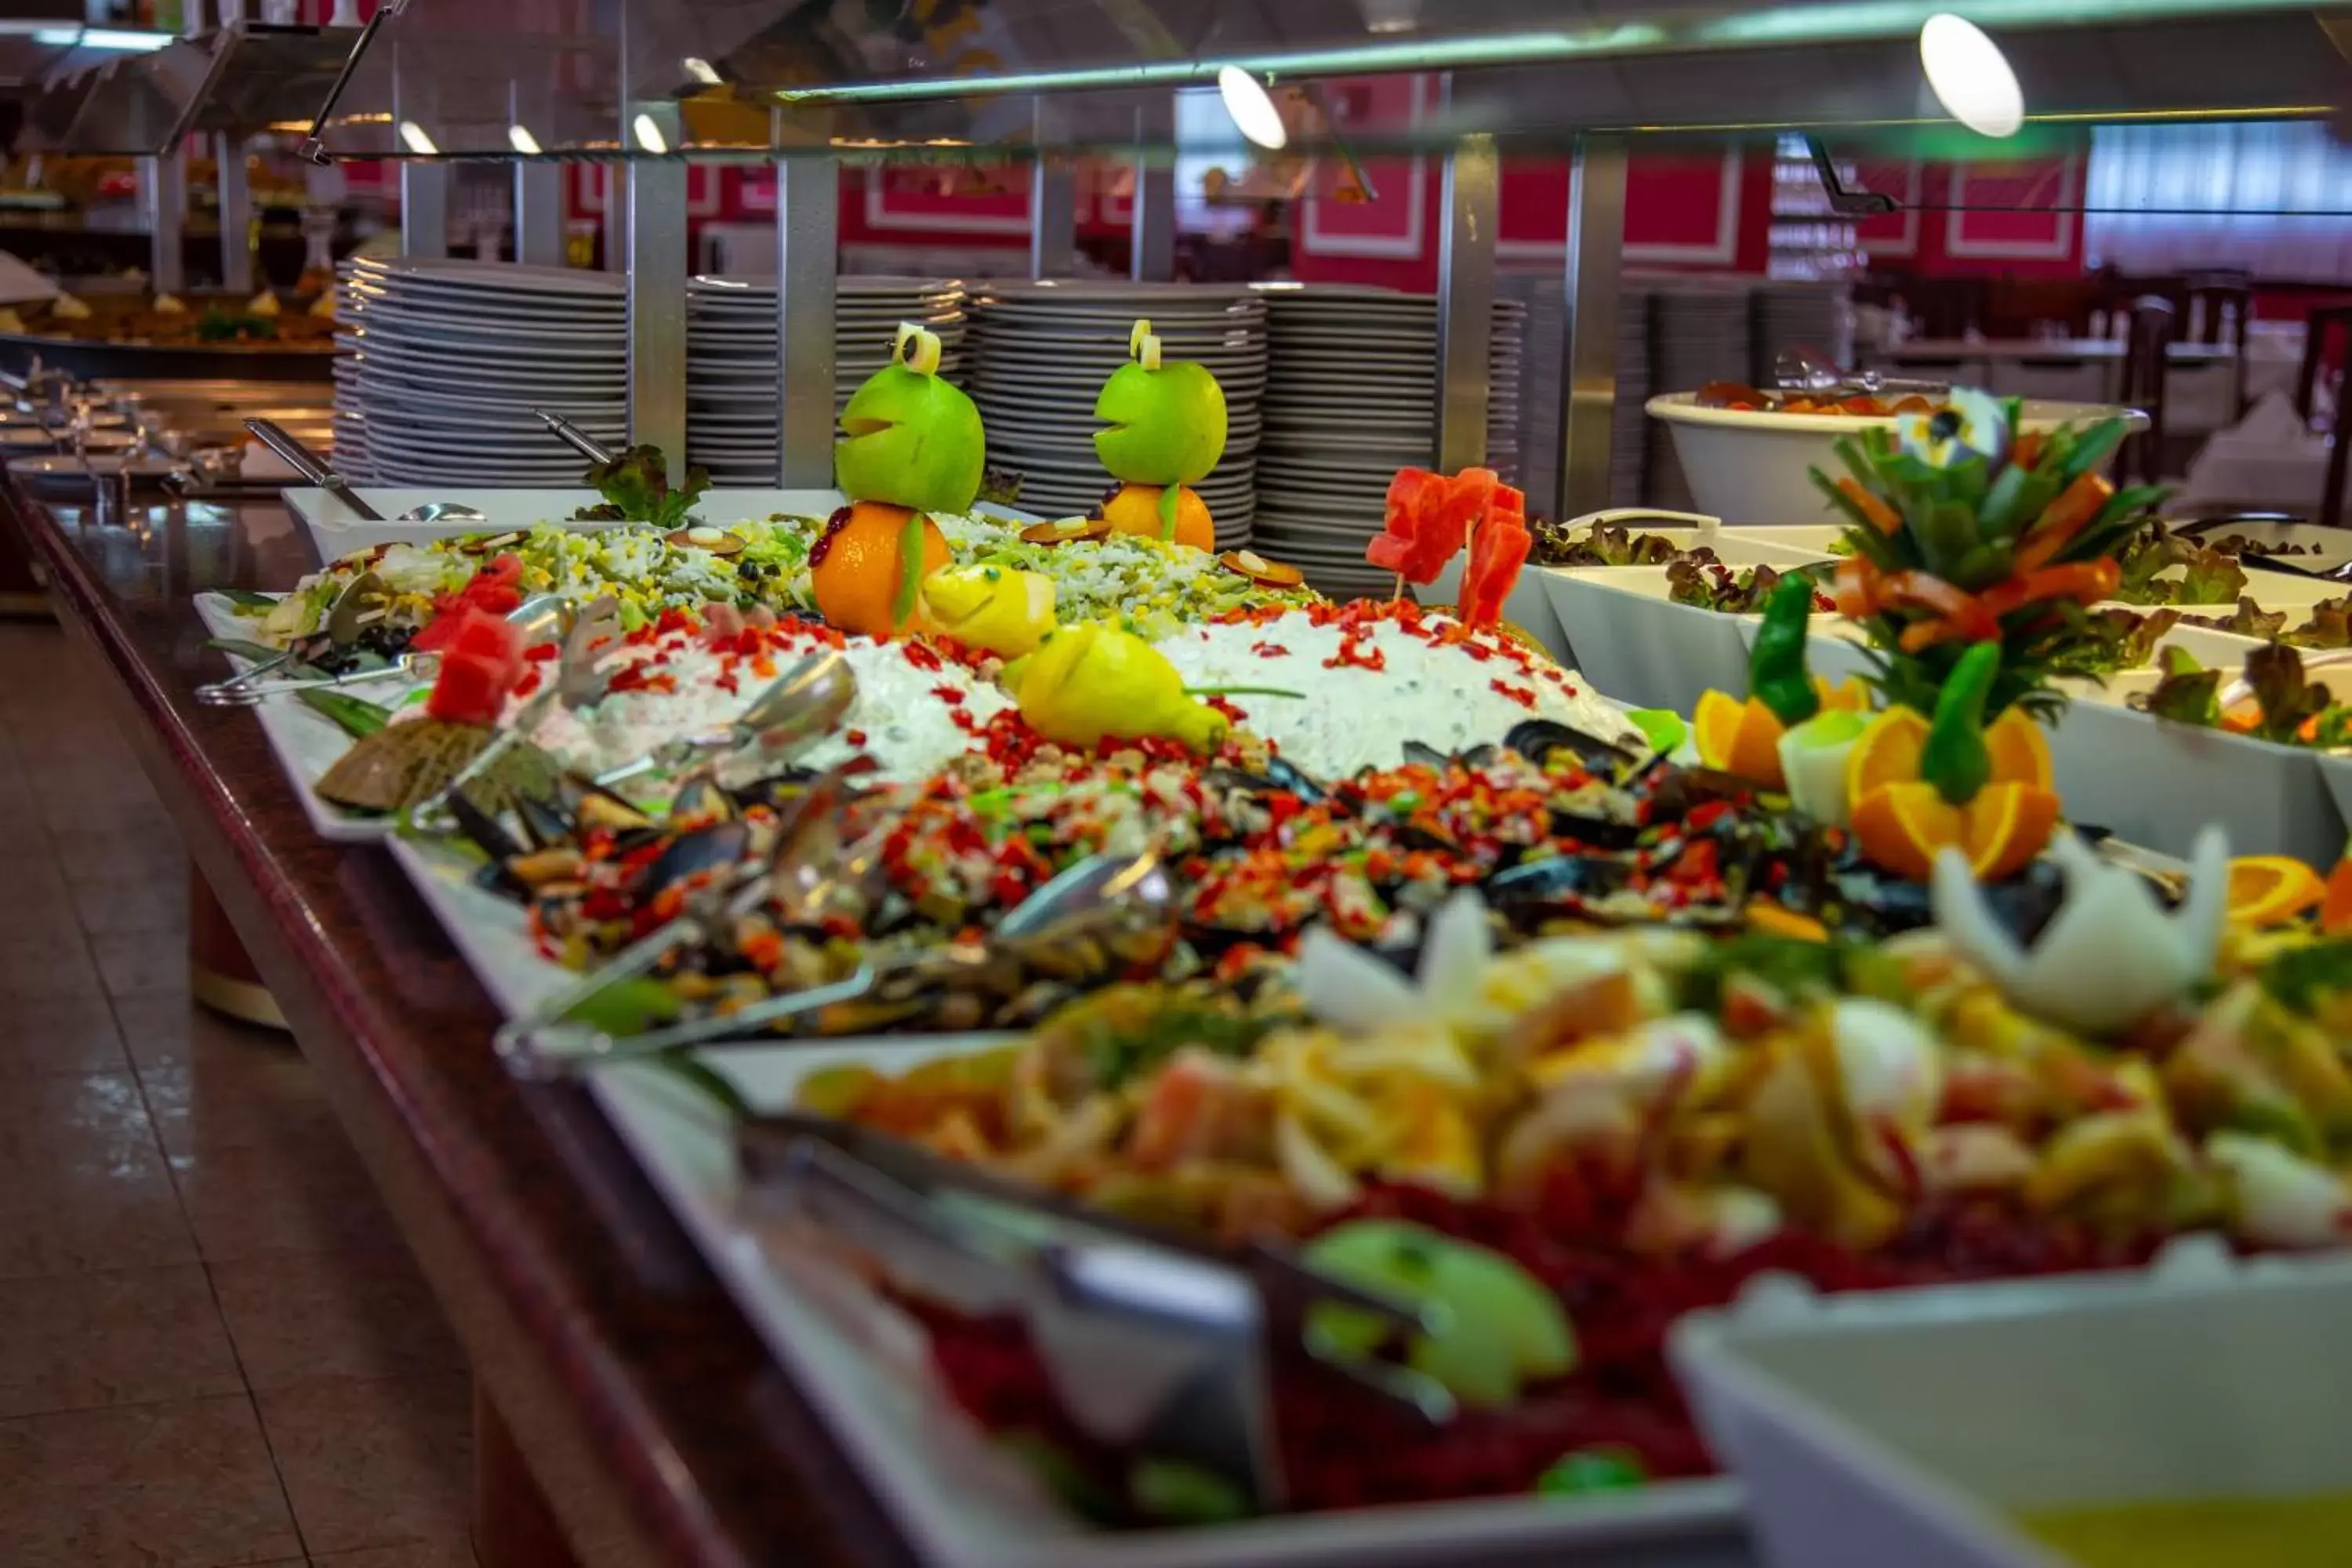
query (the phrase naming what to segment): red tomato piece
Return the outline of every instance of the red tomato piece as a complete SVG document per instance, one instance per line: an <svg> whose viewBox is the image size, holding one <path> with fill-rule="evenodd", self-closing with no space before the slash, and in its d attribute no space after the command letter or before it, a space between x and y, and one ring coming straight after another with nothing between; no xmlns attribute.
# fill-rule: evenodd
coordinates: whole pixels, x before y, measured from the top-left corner
<svg viewBox="0 0 2352 1568"><path fill-rule="evenodd" d="M1388 489L1383 532L1370 540L1366 552L1367 561L1420 585L1433 582L1462 541L1459 532L1447 537L1436 524L1438 513L1450 484L1443 477L1421 468L1401 469Z"/></svg>
<svg viewBox="0 0 2352 1568"><path fill-rule="evenodd" d="M1461 618L1471 626L1490 626L1500 621L1503 605L1515 586L1531 547L1531 537L1526 526L1524 493L1507 487L1498 487L1472 536L1460 601Z"/></svg>

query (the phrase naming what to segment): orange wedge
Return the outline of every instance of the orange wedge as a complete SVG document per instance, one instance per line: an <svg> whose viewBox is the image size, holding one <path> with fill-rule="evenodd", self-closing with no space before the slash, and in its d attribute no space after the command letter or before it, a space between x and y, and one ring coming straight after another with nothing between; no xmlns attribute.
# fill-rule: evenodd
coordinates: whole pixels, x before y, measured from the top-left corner
<svg viewBox="0 0 2352 1568"><path fill-rule="evenodd" d="M2277 925L2291 920L2325 900L2328 886L2307 863L2287 855L2235 858L2229 866L2228 915L2235 922L2257 926Z"/></svg>
<svg viewBox="0 0 2352 1568"><path fill-rule="evenodd" d="M2319 914L2319 925L2323 933L2333 937L2352 932L2352 852L2347 852L2332 869L2326 882L2324 900Z"/></svg>
<svg viewBox="0 0 2352 1568"><path fill-rule="evenodd" d="M1985 738L1991 763L1990 782L2021 784L2044 791L2053 788L2054 775L2050 748L2042 727L2029 714L2012 706L1985 729Z"/></svg>
<svg viewBox="0 0 2352 1568"><path fill-rule="evenodd" d="M1872 706L1872 690L1857 677L1850 677L1834 687L1831 686L1824 678L1816 675L1814 681L1825 710L1868 713Z"/></svg>
<svg viewBox="0 0 2352 1568"><path fill-rule="evenodd" d="M1854 744L1847 759L1845 784L1848 801L1856 802L1889 784L1918 782L1921 752L1928 731L1928 722L1912 709L1898 707L1886 710L1873 720Z"/></svg>
<svg viewBox="0 0 2352 1568"><path fill-rule="evenodd" d="M1934 785L1915 779L1884 784L1853 799L1851 828L1864 855L1885 870L1916 881L1929 878L1937 850L1946 846L1965 846L1968 837L1966 814L1944 801Z"/></svg>
<svg viewBox="0 0 2352 1568"><path fill-rule="evenodd" d="M1718 690L1704 691L1694 711L1692 737L1704 764L1772 789L1785 788L1786 781L1779 753L1779 742L1784 731L1777 716L1765 705L1752 699L1741 702Z"/></svg>
<svg viewBox="0 0 2352 1568"><path fill-rule="evenodd" d="M1962 809L1966 818L1967 847L1973 873L1979 881L2000 881L2018 874L2040 854L2059 824L2060 796L2048 787L2019 782L1990 783Z"/></svg>

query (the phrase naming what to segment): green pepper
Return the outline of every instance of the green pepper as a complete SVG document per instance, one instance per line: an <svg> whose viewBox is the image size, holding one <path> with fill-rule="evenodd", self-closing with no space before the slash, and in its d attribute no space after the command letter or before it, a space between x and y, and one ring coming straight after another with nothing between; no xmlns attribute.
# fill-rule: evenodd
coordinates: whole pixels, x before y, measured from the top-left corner
<svg viewBox="0 0 2352 1568"><path fill-rule="evenodd" d="M1812 579L1804 573L1793 573L1783 578L1769 595L1749 661L1750 694L1772 711L1785 726L1795 726L1819 711L1820 702L1807 663L1809 624L1815 587Z"/></svg>
<svg viewBox="0 0 2352 1568"><path fill-rule="evenodd" d="M1991 763L1984 734L1988 700L2001 668L2001 648L1997 642L1976 643L1960 658L1942 687L1920 757L1920 774L1948 804L1958 806L1971 801L1990 779Z"/></svg>

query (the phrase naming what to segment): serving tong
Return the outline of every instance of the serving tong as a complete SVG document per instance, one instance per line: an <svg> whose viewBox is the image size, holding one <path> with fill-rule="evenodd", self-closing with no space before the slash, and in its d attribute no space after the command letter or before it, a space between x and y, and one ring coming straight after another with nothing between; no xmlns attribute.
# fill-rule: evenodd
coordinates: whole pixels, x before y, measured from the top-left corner
<svg viewBox="0 0 2352 1568"><path fill-rule="evenodd" d="M788 921L820 911L842 885L866 879L876 868L871 841L839 850L829 871L797 849L808 827L845 805L835 772L803 795L765 867L740 868L688 896L677 916L566 990L500 1027L492 1043L511 1074L530 1079L560 1079L585 1069L722 1042L753 1044L768 1026L860 999L894 975L923 968L982 970L1034 945L1070 942L1118 930L1132 931L1171 922L1176 900L1173 882L1157 853L1098 854L1083 858L1036 889L983 937L884 960L864 957L851 973L836 981L772 996L729 1013L617 1037L572 1017L609 987L648 972L671 952L692 940L715 940L772 898Z"/></svg>
<svg viewBox="0 0 2352 1568"><path fill-rule="evenodd" d="M1845 371L1817 353L1801 347L1780 353L1775 360L1775 382L1779 390L1801 392L1817 396L1900 396L1916 395L1935 398L1948 398L1953 388L1948 382L1885 376L1873 370Z"/></svg>
<svg viewBox="0 0 2352 1568"><path fill-rule="evenodd" d="M898 1288L975 1316L1013 1315L1023 1321L1065 1413L1089 1437L1113 1451L1192 1463L1235 1485L1262 1510L1280 1507L1284 1497L1269 1391L1268 1348L1276 1333L1298 1341L1310 1355L1435 1426L1455 1414L1455 1400L1437 1381L1397 1363L1334 1352L1311 1324L1315 1307L1331 1304L1368 1314L1392 1338L1433 1327L1416 1304L1332 1277L1286 1249L1255 1242L1229 1250L1113 1215L864 1128L803 1111L740 1117L732 1132L750 1217L761 1226L813 1229L880 1269Z"/></svg>
<svg viewBox="0 0 2352 1568"><path fill-rule="evenodd" d="M371 571L359 574L343 586L319 624L332 644L340 647L353 643L363 630L363 618L372 611L380 612L390 603L392 590L378 574ZM308 682L277 683L269 679L289 667L303 662L295 648L290 647L223 680L200 684L194 691L200 703L212 706L245 706L257 700L266 692Z"/></svg>

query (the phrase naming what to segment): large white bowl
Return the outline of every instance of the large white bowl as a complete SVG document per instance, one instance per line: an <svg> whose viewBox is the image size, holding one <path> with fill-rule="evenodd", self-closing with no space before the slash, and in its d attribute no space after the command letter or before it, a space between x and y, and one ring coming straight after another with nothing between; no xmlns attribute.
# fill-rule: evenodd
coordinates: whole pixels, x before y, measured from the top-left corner
<svg viewBox="0 0 2352 1568"><path fill-rule="evenodd" d="M1837 437L1873 426L1891 427L1892 416L1763 413L1697 405L1695 393L1674 393L1651 398L1645 411L1668 426L1698 510L1714 515L1730 526L1781 526L1837 521L1837 515L1807 475L1816 466L1833 475L1844 471L1832 450ZM2136 433L2150 424L2145 413L2116 406L2031 400L2024 405L2023 426L2027 431L2046 431L2064 426L2124 416Z"/></svg>

